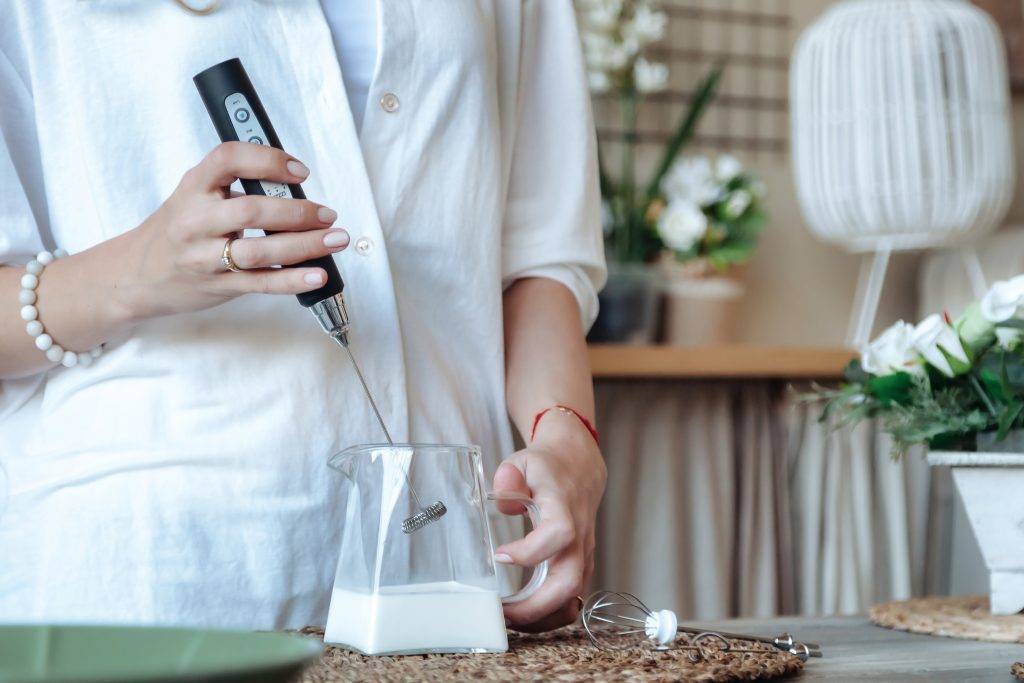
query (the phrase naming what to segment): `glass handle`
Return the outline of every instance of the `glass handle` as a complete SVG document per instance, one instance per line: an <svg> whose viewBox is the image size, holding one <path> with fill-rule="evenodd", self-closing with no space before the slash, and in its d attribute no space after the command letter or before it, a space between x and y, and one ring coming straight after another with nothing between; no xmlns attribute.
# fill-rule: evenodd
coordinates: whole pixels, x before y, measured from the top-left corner
<svg viewBox="0 0 1024 683"><path fill-rule="evenodd" d="M503 603L513 603L525 600L534 594L546 579L548 571L548 560L543 560L533 568L532 576L527 584L518 591L501 598ZM527 509L527 513L535 529L541 522L541 511L532 498L524 495L512 493L488 492L487 499L493 501L501 500L519 502Z"/></svg>

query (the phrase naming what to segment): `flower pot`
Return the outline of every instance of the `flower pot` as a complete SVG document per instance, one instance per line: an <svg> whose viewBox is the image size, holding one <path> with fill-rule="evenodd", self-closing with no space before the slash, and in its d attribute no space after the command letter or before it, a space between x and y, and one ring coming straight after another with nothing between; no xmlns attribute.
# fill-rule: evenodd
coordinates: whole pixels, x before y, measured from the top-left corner
<svg viewBox="0 0 1024 683"><path fill-rule="evenodd" d="M598 343L648 344L653 342L658 326L661 291L659 284L661 275L656 267L644 264L620 264L609 263L608 281L599 295L599 314L588 336L588 341Z"/></svg>
<svg viewBox="0 0 1024 683"><path fill-rule="evenodd" d="M678 346L705 346L729 343L735 340L741 302L745 291L740 268L732 268L726 275L716 271L705 261L700 259L679 263L669 256L660 261L664 276L665 301L664 306L664 337L667 344Z"/></svg>
<svg viewBox="0 0 1024 683"><path fill-rule="evenodd" d="M978 436L979 449L986 448L986 452L969 452L937 451L928 453L928 463L933 466L951 466L954 480L990 576L990 605L993 614L1013 614L1024 610L1024 448L1017 452L995 452L985 445L987 434Z"/></svg>

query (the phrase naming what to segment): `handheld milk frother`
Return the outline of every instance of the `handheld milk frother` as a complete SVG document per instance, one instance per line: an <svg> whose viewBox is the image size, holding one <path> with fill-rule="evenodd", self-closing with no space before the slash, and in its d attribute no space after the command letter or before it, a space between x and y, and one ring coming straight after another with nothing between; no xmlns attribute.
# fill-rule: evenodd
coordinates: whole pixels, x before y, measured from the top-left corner
<svg viewBox="0 0 1024 683"><path fill-rule="evenodd" d="M193 79L222 142L240 141L283 148L258 95L240 60L233 58L215 65L197 74ZM358 364L349 346L348 334L350 323L343 296L344 283L332 257L327 255L291 266L322 268L327 274L327 281L321 288L296 295L300 303L311 311L322 328L346 351L376 418L389 444L393 442ZM287 184L255 179L240 179L246 195L306 199L300 184ZM403 532L410 533L443 516L447 510L440 500L424 508L406 473L409 489L420 512L403 521Z"/></svg>

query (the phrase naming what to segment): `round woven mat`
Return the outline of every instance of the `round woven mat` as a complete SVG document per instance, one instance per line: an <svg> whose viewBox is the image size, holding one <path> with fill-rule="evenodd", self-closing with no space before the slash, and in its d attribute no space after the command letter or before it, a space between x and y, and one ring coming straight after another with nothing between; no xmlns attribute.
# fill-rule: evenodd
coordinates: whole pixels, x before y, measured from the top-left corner
<svg viewBox="0 0 1024 683"><path fill-rule="evenodd" d="M686 650L660 651L639 647L627 650L607 651L593 647L580 626L571 626L550 633L535 635L509 633L509 651L502 654L465 655L419 655L367 657L341 648L328 646L321 660L304 673L301 683L330 683L342 681L447 681L472 679L488 681L551 681L568 682L601 680L660 681L733 681L764 680L800 672L804 664L796 657L763 645L739 641L729 641L733 647L765 649L764 655L749 653L715 653L710 661L690 662ZM323 629L305 628L302 633L322 638Z"/></svg>
<svg viewBox="0 0 1024 683"><path fill-rule="evenodd" d="M870 618L876 625L899 630L957 638L999 642L1024 643L1024 614L997 616L990 614L988 597L978 596L965 597L932 597L884 603L871 607Z"/></svg>

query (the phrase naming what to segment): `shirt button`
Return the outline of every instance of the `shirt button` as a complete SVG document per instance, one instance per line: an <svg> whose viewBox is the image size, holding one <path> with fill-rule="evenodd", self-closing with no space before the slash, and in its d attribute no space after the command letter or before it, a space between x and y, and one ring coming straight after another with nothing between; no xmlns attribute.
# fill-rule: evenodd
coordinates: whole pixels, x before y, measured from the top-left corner
<svg viewBox="0 0 1024 683"><path fill-rule="evenodd" d="M356 251L361 255L366 256L373 250L373 242L368 237L360 237L355 244Z"/></svg>
<svg viewBox="0 0 1024 683"><path fill-rule="evenodd" d="M380 104L384 112L393 113L399 109L400 103L399 98L394 93L388 92L383 95L380 100Z"/></svg>

